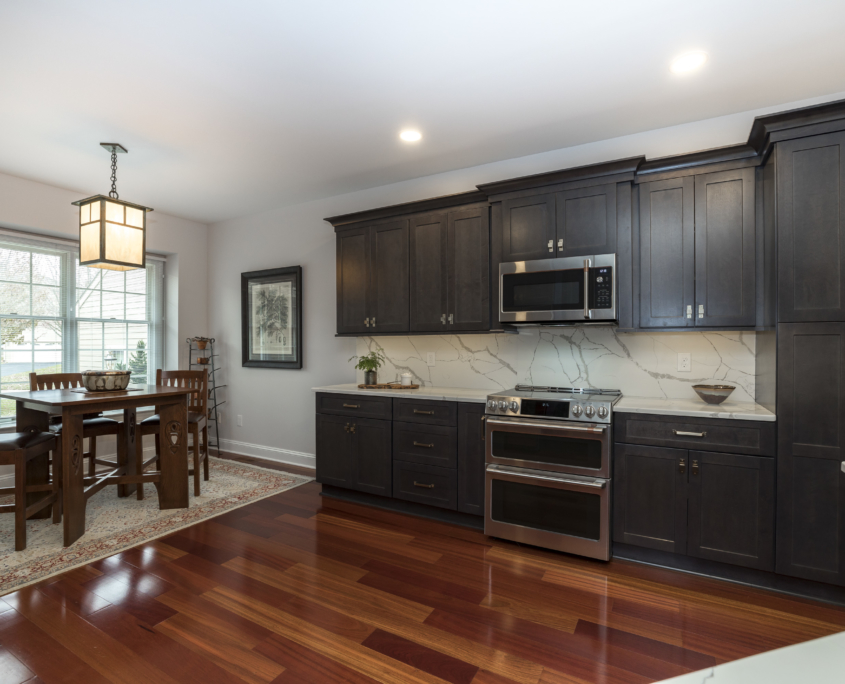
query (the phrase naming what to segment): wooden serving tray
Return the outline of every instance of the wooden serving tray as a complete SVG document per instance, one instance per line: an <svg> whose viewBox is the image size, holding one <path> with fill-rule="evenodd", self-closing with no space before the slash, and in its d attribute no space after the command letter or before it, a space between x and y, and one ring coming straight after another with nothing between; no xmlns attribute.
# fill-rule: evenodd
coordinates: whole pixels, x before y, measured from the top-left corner
<svg viewBox="0 0 845 684"><path fill-rule="evenodd" d="M402 390L419 389L420 386L416 384L408 385L402 385L399 383L388 383L384 384L377 384L371 385L361 384L357 385L359 389L394 389L392 390L400 389Z"/></svg>

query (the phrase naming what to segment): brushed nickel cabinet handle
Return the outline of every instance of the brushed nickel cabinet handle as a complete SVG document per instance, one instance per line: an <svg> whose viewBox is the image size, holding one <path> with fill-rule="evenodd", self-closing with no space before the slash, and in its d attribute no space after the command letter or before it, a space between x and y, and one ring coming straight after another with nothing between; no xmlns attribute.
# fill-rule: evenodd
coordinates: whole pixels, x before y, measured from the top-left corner
<svg viewBox="0 0 845 684"><path fill-rule="evenodd" d="M698 308L698 318L703 320L704 316L704 305L700 304Z"/></svg>
<svg viewBox="0 0 845 684"><path fill-rule="evenodd" d="M686 310L686 318L688 319L692 319L692 305L687 305Z"/></svg>
<svg viewBox="0 0 845 684"><path fill-rule="evenodd" d="M686 462L684 458L681 458L679 462L679 470L680 474L684 474L686 471Z"/></svg>
<svg viewBox="0 0 845 684"><path fill-rule="evenodd" d="M548 249L550 253L553 253L554 251L554 242L553 240L549 240L548 243Z"/></svg>
<svg viewBox="0 0 845 684"><path fill-rule="evenodd" d="M365 318L364 325L367 327L369 327L370 323L369 322L369 318Z"/></svg>
<svg viewBox="0 0 845 684"><path fill-rule="evenodd" d="M415 441L413 441L413 446L417 447L432 448L434 447L434 444L427 444Z"/></svg>
<svg viewBox="0 0 845 684"><path fill-rule="evenodd" d="M449 314L448 319L449 324L452 325L454 322L454 316L453 314Z"/></svg>
<svg viewBox="0 0 845 684"><path fill-rule="evenodd" d="M424 488L432 489L434 488L434 484L423 484L419 483L416 481L414 481L414 486Z"/></svg>
<svg viewBox="0 0 845 684"><path fill-rule="evenodd" d="M343 406L345 408L352 408L356 409L361 407L358 405L348 404L344 403Z"/></svg>
<svg viewBox="0 0 845 684"><path fill-rule="evenodd" d="M436 411L432 410L428 411L416 409L412 409L414 414L427 415L434 415Z"/></svg>
<svg viewBox="0 0 845 684"><path fill-rule="evenodd" d="M691 471L693 476L697 476L699 471L699 464L697 460L693 460L692 462Z"/></svg>
<svg viewBox="0 0 845 684"><path fill-rule="evenodd" d="M376 326L376 320L374 316L372 319L371 317L371 326L374 327Z"/></svg>
<svg viewBox="0 0 845 684"><path fill-rule="evenodd" d="M672 429L672 433L678 436L683 436L701 438L706 437L706 431L698 433L697 432L681 431Z"/></svg>

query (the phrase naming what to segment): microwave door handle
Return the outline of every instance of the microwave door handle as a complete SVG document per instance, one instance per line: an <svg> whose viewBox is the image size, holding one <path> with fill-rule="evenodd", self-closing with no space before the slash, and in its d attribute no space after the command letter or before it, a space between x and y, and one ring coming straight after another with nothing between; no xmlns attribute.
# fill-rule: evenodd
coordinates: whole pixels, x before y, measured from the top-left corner
<svg viewBox="0 0 845 684"><path fill-rule="evenodd" d="M584 283L584 290L583 294L584 298L584 319L591 319L591 313L589 303L589 272L591 264L591 259L583 259Z"/></svg>

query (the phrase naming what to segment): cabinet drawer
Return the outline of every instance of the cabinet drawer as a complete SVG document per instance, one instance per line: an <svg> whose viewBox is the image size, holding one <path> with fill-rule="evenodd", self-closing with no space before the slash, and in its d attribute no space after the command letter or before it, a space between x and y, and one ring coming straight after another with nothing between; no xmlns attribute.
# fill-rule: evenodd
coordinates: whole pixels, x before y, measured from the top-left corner
<svg viewBox="0 0 845 684"><path fill-rule="evenodd" d="M401 423L395 422L393 432L393 458L400 461L437 466L445 468L457 468L457 428L432 425L428 426L411 423Z"/></svg>
<svg viewBox="0 0 845 684"><path fill-rule="evenodd" d="M433 466L394 461L393 474L393 497L399 499L436 506L447 509L457 510L457 470Z"/></svg>
<svg viewBox="0 0 845 684"><path fill-rule="evenodd" d="M422 423L430 425L457 426L457 403L436 400L432 401L404 399L394 399L394 417L396 421L416 423Z"/></svg>
<svg viewBox="0 0 845 684"><path fill-rule="evenodd" d="M390 420L392 416L392 406L391 399L387 397L379 397L367 395L352 395L329 393L316 393L316 409L317 413L352 416L364 418L373 418Z"/></svg>
<svg viewBox="0 0 845 684"><path fill-rule="evenodd" d="M628 414L619 412L614 418L615 441L627 443L734 453L761 456L773 456L775 449L775 423L738 420L710 419L642 414Z"/></svg>

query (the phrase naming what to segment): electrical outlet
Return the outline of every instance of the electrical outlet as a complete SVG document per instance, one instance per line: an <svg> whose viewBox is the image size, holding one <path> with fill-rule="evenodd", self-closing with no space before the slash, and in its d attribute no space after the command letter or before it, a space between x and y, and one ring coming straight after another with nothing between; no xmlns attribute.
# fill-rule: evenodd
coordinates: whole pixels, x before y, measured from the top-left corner
<svg viewBox="0 0 845 684"><path fill-rule="evenodd" d="M677 368L678 372L691 372L691 353L678 353Z"/></svg>
<svg viewBox="0 0 845 684"><path fill-rule="evenodd" d="M242 427L243 425L243 416L241 415L237 415L237 426Z"/></svg>
<svg viewBox="0 0 845 684"><path fill-rule="evenodd" d="M426 362L427 366L432 367L436 366L435 365L435 352L428 352L426 356Z"/></svg>

